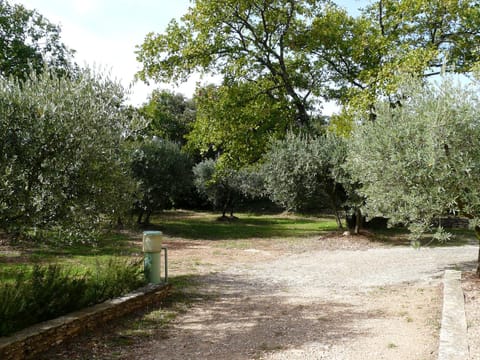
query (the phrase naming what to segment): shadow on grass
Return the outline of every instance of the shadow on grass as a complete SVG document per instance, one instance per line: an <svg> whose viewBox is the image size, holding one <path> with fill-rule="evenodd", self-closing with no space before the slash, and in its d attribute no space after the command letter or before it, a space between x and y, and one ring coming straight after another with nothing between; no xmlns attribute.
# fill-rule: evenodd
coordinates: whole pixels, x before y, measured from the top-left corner
<svg viewBox="0 0 480 360"><path fill-rule="evenodd" d="M286 238L314 236L323 232L337 230L336 222L332 219L328 218L295 218L272 216L262 216L262 217L247 215L245 216L239 215L239 218L231 221L217 221L216 216L211 215L202 217L185 217L158 216L154 217L153 225L147 228L152 229L161 230L167 236L189 239L223 240L282 237Z"/></svg>

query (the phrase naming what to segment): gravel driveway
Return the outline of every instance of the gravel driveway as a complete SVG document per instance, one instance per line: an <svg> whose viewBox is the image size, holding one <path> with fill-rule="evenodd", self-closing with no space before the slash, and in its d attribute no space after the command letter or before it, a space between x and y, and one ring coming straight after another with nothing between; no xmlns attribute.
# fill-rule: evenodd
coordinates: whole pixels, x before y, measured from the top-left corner
<svg viewBox="0 0 480 360"><path fill-rule="evenodd" d="M135 352L143 354L141 359L368 359L435 359L437 353L441 306L441 277L445 268L474 268L477 252L477 246L414 249L405 247L383 247L364 250L350 250L316 251L283 256L274 260L232 268L214 275L205 276L204 282L207 291L218 296L213 300L197 304L178 320L168 333L168 339L158 339Z"/></svg>
<svg viewBox="0 0 480 360"><path fill-rule="evenodd" d="M125 328L115 324L46 355L46 359L156 359L198 359L233 360L260 359L397 360L413 360L436 359L437 354L442 302L441 280L445 269L474 269L478 246L413 249L409 247L393 247L354 238L334 237L324 238L278 246L271 242L254 241L251 248L221 249L212 241L170 241L172 274L195 272L199 286L177 289L193 300L192 305L167 326L163 326L161 317L151 326L156 330L143 337L125 333ZM475 293L470 291L468 304L474 304ZM157 309L146 309L155 315Z"/></svg>

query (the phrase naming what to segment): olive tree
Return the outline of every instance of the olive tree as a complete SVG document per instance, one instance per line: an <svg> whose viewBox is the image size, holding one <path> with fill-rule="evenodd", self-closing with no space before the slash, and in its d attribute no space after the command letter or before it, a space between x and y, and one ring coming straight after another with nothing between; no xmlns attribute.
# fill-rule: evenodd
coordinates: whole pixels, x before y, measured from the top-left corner
<svg viewBox="0 0 480 360"><path fill-rule="evenodd" d="M459 85L455 85L447 78L437 85L425 84L418 80L406 79L401 87L402 105L393 108L389 102L379 102L376 106L378 113L376 122L368 122L355 128L350 142L347 166L353 178L362 184L358 192L366 198L365 208L366 214L370 217L381 215L390 218L391 224L400 223L407 224L412 231L412 241L417 246L420 234L429 229L433 218L447 214L454 214L470 218L478 238L480 239L480 158L480 118L478 114L480 100L475 89ZM440 240L448 240L449 236L440 226L434 237ZM476 270L480 275L480 267Z"/></svg>
<svg viewBox="0 0 480 360"><path fill-rule="evenodd" d="M156 210L162 210L175 203L177 199L189 191L192 184L192 177L191 172L192 164L189 156L181 152L180 146L176 143L169 140L155 138L144 141L134 152L132 158L132 169L134 177L139 183L139 199L137 203L137 209L139 212L137 223L141 223L144 215L143 223L149 224L151 214Z"/></svg>
<svg viewBox="0 0 480 360"><path fill-rule="evenodd" d="M221 220L234 219L234 209L237 202L242 195L243 191L241 185L240 172L226 166L217 160L210 159L206 159L195 165L193 169L195 187L200 195L204 196L214 207L222 212ZM228 211L231 217L225 216Z"/></svg>
<svg viewBox="0 0 480 360"><path fill-rule="evenodd" d="M21 235L36 235L47 232L50 237L54 232L74 235L87 234L110 219L117 220L129 206L134 188L125 159L124 142L134 128L135 121L126 114L122 105L124 94L122 87L106 78L84 69L74 79L49 73L32 74L23 82L19 80L0 78L0 228L10 233Z"/></svg>
<svg viewBox="0 0 480 360"><path fill-rule="evenodd" d="M344 160L344 153L340 149L346 145L341 140L333 135L310 136L301 134L288 133L285 139L274 142L270 150L264 157L263 171L265 188L271 199L288 210L299 210L303 208L309 203L315 202L316 207L330 208L336 216L338 227L342 227L339 210L345 200L343 188L336 178L341 176L339 166Z"/></svg>

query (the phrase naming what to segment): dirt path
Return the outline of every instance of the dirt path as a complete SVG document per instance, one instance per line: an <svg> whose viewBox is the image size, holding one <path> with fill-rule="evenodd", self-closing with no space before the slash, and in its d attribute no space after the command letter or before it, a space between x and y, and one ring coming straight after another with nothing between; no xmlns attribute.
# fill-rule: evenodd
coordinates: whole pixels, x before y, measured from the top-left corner
<svg viewBox="0 0 480 360"><path fill-rule="evenodd" d="M390 247L332 238L327 241L306 241L301 248L262 246L260 241L255 248L235 249L218 248L213 242L171 242L171 261L173 274L180 263L184 269L200 274L198 286L191 291L200 299L167 326L154 326L146 337L118 335L112 339L106 332L116 333L116 328L108 329L75 343L73 350L64 349L48 358L75 359L320 359L338 360L375 359L410 360L436 359L441 307L441 277L445 268L474 268L477 251L475 246L412 249L408 247Z"/></svg>
<svg viewBox="0 0 480 360"><path fill-rule="evenodd" d="M423 249L418 251L408 248L377 248L360 251L336 250L283 256L276 260L234 268L204 279L210 293L219 295L216 299L196 305L176 322L168 333L168 339L156 339L147 346L135 349L142 359L403 359L434 359L436 355L441 303L440 277L444 268L473 267L476 251L471 245L466 247ZM123 355L128 358L132 353Z"/></svg>

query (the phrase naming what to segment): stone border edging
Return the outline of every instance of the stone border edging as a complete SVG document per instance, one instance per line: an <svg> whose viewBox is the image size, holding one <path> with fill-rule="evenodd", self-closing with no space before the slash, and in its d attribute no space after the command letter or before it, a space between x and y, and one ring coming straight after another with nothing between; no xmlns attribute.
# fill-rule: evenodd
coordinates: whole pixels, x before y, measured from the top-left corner
<svg viewBox="0 0 480 360"><path fill-rule="evenodd" d="M467 332L467 327L463 291L461 285L461 272L453 270L446 270L443 279L444 288L443 307L440 334L439 349L438 360L464 360L468 359L469 355Z"/></svg>
<svg viewBox="0 0 480 360"><path fill-rule="evenodd" d="M9 337L4 337L0 338L0 359L5 360L15 360L32 359L37 355L64 341L82 333L87 330L91 330L107 322L139 309L149 304L156 303L167 296L171 288L170 284L151 285L151 284L118 298L113 299L54 319L37 324L15 333Z"/></svg>

